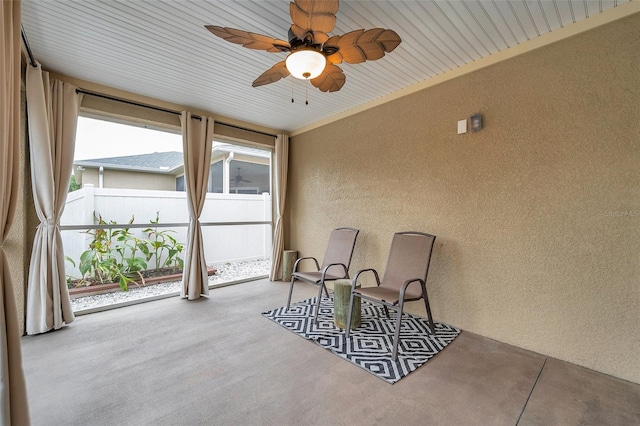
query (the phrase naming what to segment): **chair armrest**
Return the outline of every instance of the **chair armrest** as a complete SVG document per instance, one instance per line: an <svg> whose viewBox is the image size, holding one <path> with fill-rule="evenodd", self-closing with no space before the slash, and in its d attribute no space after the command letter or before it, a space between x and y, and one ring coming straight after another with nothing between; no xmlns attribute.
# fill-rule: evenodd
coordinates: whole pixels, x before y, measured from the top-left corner
<svg viewBox="0 0 640 426"><path fill-rule="evenodd" d="M404 300L404 296L407 288L411 283L418 282L421 284L425 284L423 280L419 278L413 278L415 279L410 279L405 281L402 286L400 292L399 297L399 301L403 302Z"/></svg>
<svg viewBox="0 0 640 426"><path fill-rule="evenodd" d="M377 287L378 286L380 286L380 281L379 276L376 270L371 268L367 269L364 269L357 271L352 281L352 291L356 289L357 281L360 275L365 272L371 272L373 273L376 280Z"/></svg>
<svg viewBox="0 0 640 426"><path fill-rule="evenodd" d="M313 257L301 257L303 258L298 258L294 264L293 269L293 273L297 272L297 268L299 263L303 260L306 260L311 259L315 262L316 266L316 269L319 270L320 268L317 260Z"/></svg>
<svg viewBox="0 0 640 426"><path fill-rule="evenodd" d="M332 263L334 264L330 264L323 268L322 273L322 279L324 282L325 275L329 268L330 268L333 266L342 266L344 270L345 274L345 278L348 278L348 270L346 266L344 264L340 263Z"/></svg>

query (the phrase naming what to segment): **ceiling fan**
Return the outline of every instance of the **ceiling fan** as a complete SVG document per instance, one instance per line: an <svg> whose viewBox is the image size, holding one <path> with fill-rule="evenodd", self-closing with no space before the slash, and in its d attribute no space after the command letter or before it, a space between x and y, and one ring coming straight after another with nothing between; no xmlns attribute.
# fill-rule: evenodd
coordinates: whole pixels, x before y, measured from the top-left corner
<svg viewBox="0 0 640 426"><path fill-rule="evenodd" d="M339 6L339 0L294 0L289 7L292 24L288 32L288 41L278 39L237 29L212 25L204 26L213 34L229 42L242 45L243 47L275 53L290 52L286 59L276 64L257 78L252 85L256 87L275 82L290 75L303 80L310 80L311 84L323 92L334 92L340 90L345 83L346 77L338 64L345 62L353 64L379 59L396 48L402 40L394 30L379 28L354 30L343 35L328 36L336 25L336 16Z"/></svg>
<svg viewBox="0 0 640 426"><path fill-rule="evenodd" d="M238 173L235 177L234 179L235 181L235 186L241 186L243 182L244 183L251 183L251 181L243 179L243 176L240 175L240 167L238 167Z"/></svg>

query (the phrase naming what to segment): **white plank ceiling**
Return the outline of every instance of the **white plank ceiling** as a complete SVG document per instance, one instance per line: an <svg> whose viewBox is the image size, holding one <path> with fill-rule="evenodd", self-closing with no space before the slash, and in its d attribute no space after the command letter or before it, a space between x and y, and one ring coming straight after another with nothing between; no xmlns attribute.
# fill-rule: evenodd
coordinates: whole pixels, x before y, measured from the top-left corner
<svg viewBox="0 0 640 426"><path fill-rule="evenodd" d="M344 33L361 28L383 27L395 30L403 40L397 49L380 60L357 64L341 64L347 79L343 89L334 93L322 93L309 84L291 77L266 86L254 88L250 85L261 73L286 57L286 53L270 53L247 49L215 37L203 27L208 24L237 28L286 40L290 25L289 0L254 1L202 0L22 0L23 25L35 57L47 69L85 80L285 131L294 131L456 68L597 14L626 2L626 0L445 0L341 1L336 26L331 35ZM307 89L309 106L304 103ZM292 91L296 102L291 103Z"/></svg>

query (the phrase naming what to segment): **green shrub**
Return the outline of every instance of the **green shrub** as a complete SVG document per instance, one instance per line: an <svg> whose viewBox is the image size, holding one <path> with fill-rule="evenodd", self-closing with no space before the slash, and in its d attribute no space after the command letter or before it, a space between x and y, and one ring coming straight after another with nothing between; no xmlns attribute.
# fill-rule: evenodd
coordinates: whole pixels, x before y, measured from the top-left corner
<svg viewBox="0 0 640 426"><path fill-rule="evenodd" d="M82 253L80 257L79 270L82 275L81 284L118 282L122 291L128 291L128 284L135 283L139 279L144 285L144 277L142 272L148 269L149 262L153 259L155 270L170 267L177 271L183 269L183 259L178 256L183 250L183 244L179 242L169 234L176 231L170 230L160 231L155 226L143 230L151 239L139 239L131 233L129 228L115 229L104 229L100 228L84 231L93 237L88 249ZM107 222L101 215L94 212L94 221L99 225L115 225L114 221ZM159 222L159 211L154 219L149 222L156 226ZM135 222L133 214L128 224ZM67 259L74 265L73 260Z"/></svg>
<svg viewBox="0 0 640 426"><path fill-rule="evenodd" d="M182 269L184 265L183 259L178 256L182 252L184 248L183 244L178 242L171 234L177 232L173 230L168 230L160 231L156 228L149 227L143 230L149 237L148 245L150 249L147 255L147 262L153 257L155 261L155 269L167 268ZM159 212L157 212L156 219L149 222L156 225L159 223ZM166 257L163 257L166 253Z"/></svg>

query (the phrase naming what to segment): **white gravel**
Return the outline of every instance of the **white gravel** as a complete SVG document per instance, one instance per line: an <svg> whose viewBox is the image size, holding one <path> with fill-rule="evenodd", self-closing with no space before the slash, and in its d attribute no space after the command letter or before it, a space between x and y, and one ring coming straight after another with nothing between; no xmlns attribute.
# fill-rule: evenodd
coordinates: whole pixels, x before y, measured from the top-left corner
<svg viewBox="0 0 640 426"><path fill-rule="evenodd" d="M71 300L74 313L78 312L103 307L130 302L136 300L155 298L159 296L174 294L179 294L181 289L181 281L176 281L142 287L131 286L128 291L118 291L97 295L81 297ZM263 277L269 274L271 266L271 259L261 260L212 265L218 272L214 275L209 277L209 285L219 284L259 277Z"/></svg>

